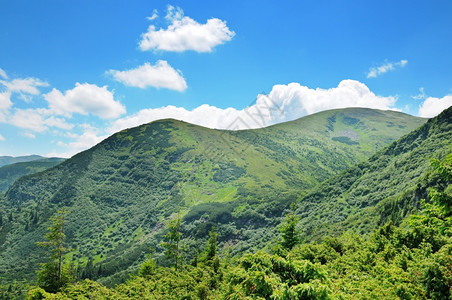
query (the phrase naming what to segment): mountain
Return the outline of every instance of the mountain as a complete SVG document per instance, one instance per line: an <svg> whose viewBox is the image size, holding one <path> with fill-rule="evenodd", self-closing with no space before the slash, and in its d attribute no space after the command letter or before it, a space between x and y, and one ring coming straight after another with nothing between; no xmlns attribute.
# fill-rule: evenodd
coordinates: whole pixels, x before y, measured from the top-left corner
<svg viewBox="0 0 452 300"><path fill-rule="evenodd" d="M0 233L0 279L30 278L44 252L33 244L41 240L49 223L49 218L58 208L67 207L69 212L65 229L68 245L73 250L65 257L83 266L90 258L97 267L102 267L99 277L122 276L129 271L128 267L138 264L151 245L159 255L163 250L159 243L165 231L165 223L179 211L184 218L183 229L187 251L195 251L199 244L195 239L204 239L213 225L217 225L222 245L234 247L234 252L242 252L262 244L267 231L279 223L281 216L290 203L301 197L321 182L366 159L378 150L427 121L398 112L354 108L322 112L290 122L261 129L237 131L213 130L174 120L161 120L117 133L90 149L81 153L46 171L20 178L10 188L0 202L0 211L4 212L2 229Z"/></svg>
<svg viewBox="0 0 452 300"><path fill-rule="evenodd" d="M37 155L30 155L28 156L21 156L17 157L7 156L0 156L0 167L10 164L21 162L27 162L37 160L45 158L44 157Z"/></svg>
<svg viewBox="0 0 452 300"><path fill-rule="evenodd" d="M50 168L65 160L66 159L60 158L45 158L26 162L22 162L10 164L0 167L0 193L6 192L9 187L19 178L23 176L35 173L41 172Z"/></svg>
<svg viewBox="0 0 452 300"><path fill-rule="evenodd" d="M428 120L425 124L382 149L369 158L328 179L312 188L295 196L297 207L296 213L300 218L300 224L303 241L308 242L315 240L320 240L326 236L338 235L348 230L361 234L369 233L389 221L398 224L407 216L420 208L420 199L426 199L428 194L428 187L434 187L438 185L438 176L432 176L430 172L430 159L442 159L452 152L452 108L449 108L435 118ZM233 254L245 251L255 251L261 245L267 244L275 239L280 234L275 226L257 227L239 232L247 238L234 244ZM274 214L269 217L268 213L271 209L267 202L255 203L243 214L250 219L250 224L260 221L254 216L266 216L273 220L266 223L276 225L280 219ZM195 224L200 222L219 208L195 206L184 218ZM196 214L192 212L199 210Z"/></svg>
<svg viewBox="0 0 452 300"><path fill-rule="evenodd" d="M438 176L432 176L430 172L431 159L443 159L452 152L452 107L451 107L412 132L381 150L366 161L362 162L319 185L310 193L299 201L298 213L302 218L302 226L307 239L320 237L344 231L353 227L359 233L368 232L390 220L397 225L404 217L420 208L419 199L427 199L428 192L427 187L434 187L438 185Z"/></svg>

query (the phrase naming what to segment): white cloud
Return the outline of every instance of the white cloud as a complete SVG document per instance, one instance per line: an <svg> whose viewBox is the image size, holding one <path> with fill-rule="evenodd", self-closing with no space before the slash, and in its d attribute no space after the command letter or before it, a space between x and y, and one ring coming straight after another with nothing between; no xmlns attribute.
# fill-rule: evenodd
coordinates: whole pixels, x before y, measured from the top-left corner
<svg viewBox="0 0 452 300"><path fill-rule="evenodd" d="M166 61L160 60L154 65L147 63L134 69L123 71L110 70L106 73L112 74L116 80L125 84L125 85L142 88L145 88L150 86L158 88L165 88L179 91L183 91L187 88L187 84L180 71L172 68Z"/></svg>
<svg viewBox="0 0 452 300"><path fill-rule="evenodd" d="M10 99L10 92L2 92L4 93L0 93L0 122L4 122L6 119L6 115L7 115L9 110L12 105L12 103Z"/></svg>
<svg viewBox="0 0 452 300"><path fill-rule="evenodd" d="M19 78L11 81L6 81L0 80L0 84L1 82L5 87L6 85L7 90L11 92L22 93L30 94L32 95L36 95L40 94L38 87L45 87L49 86L49 84L36 78L27 78L23 79Z"/></svg>
<svg viewBox="0 0 452 300"><path fill-rule="evenodd" d="M368 74L367 73L367 78L374 78L389 71L392 71L399 67L403 67L409 62L406 60L402 60L398 62L389 62L382 65L378 67L374 67L370 68Z"/></svg>
<svg viewBox="0 0 452 300"><path fill-rule="evenodd" d="M293 83L286 85L274 85L269 95L257 95L256 103L242 110L231 108L223 109L208 105L202 105L192 110L188 110L181 107L169 106L158 108L144 109L135 114L112 122L108 132L113 133L123 129L133 127L159 119L172 118L211 128L226 129L238 129L259 128L282 122L293 120L303 116L325 110L349 107L365 107L386 110L391 109L395 110L394 105L398 98L392 96L386 97L378 96L371 92L365 84L352 80L343 80L337 87L329 89L311 89L298 83Z"/></svg>
<svg viewBox="0 0 452 300"><path fill-rule="evenodd" d="M31 139L35 139L36 138L35 134L29 133L30 132L26 132L22 134L24 135L24 136Z"/></svg>
<svg viewBox="0 0 452 300"><path fill-rule="evenodd" d="M67 151L61 152L56 151L46 154L47 157L61 157L68 158L97 144L109 136L100 134L100 130L91 126L84 124L80 125L84 131L82 134L78 135L69 132L69 137L76 140L72 142L66 143L60 141L56 144L60 147L63 147L67 149Z"/></svg>
<svg viewBox="0 0 452 300"><path fill-rule="evenodd" d="M166 18L171 22L167 29L161 29L157 30L154 25L149 26L148 31L142 35L142 39L139 44L141 51L152 50L159 50L181 52L188 50L192 50L198 52L211 52L215 46L222 44L231 40L235 33L228 28L225 21L215 18L211 18L204 24L199 23L189 17L184 17L182 9L169 6Z"/></svg>
<svg viewBox="0 0 452 300"><path fill-rule="evenodd" d="M0 68L0 77L6 79L8 79L8 77L6 73L3 69Z"/></svg>
<svg viewBox="0 0 452 300"><path fill-rule="evenodd" d="M417 100L421 100L426 98L427 97L425 93L424 87L420 87L422 88L419 88L419 94L414 96L411 96L412 99Z"/></svg>
<svg viewBox="0 0 452 300"><path fill-rule="evenodd" d="M148 20L151 21L158 18L158 12L155 8L153 11L153 13L151 17L147 17Z"/></svg>
<svg viewBox="0 0 452 300"><path fill-rule="evenodd" d="M31 130L37 132L43 132L49 128L45 125L44 118L37 110L31 109L18 109L11 117L8 121L11 125L22 128Z"/></svg>
<svg viewBox="0 0 452 300"><path fill-rule="evenodd" d="M184 13L182 9L179 7L175 7L171 5L168 5L167 10L167 15L164 17L169 21L179 20L182 19L184 17Z"/></svg>
<svg viewBox="0 0 452 300"><path fill-rule="evenodd" d="M5 139L0 133L0 141L5 141Z"/></svg>
<svg viewBox="0 0 452 300"><path fill-rule="evenodd" d="M34 132L43 132L49 129L49 127L56 127L62 129L69 130L73 128L73 125L68 123L63 119L48 115L52 112L46 109L17 109L9 118L7 121L8 123L17 127L30 130Z"/></svg>
<svg viewBox="0 0 452 300"><path fill-rule="evenodd" d="M109 119L116 118L126 112L125 107L120 102L115 100L112 93L107 88L107 86L99 87L97 85L85 83L84 84L76 83L76 86L72 90L67 90L64 94L54 88L51 92L44 95L44 98L48 101L50 109L53 113L70 117L75 113L86 115L90 114L98 116L103 119Z"/></svg>
<svg viewBox="0 0 452 300"><path fill-rule="evenodd" d="M67 121L65 119L56 117L54 116L50 116L49 118L45 119L45 125L49 127L54 127L66 130L71 130L74 126L73 124L67 123Z"/></svg>
<svg viewBox="0 0 452 300"><path fill-rule="evenodd" d="M448 95L441 98L429 97L423 102L419 109L419 116L422 117L429 118L434 117L441 113L444 110L452 106L452 95Z"/></svg>

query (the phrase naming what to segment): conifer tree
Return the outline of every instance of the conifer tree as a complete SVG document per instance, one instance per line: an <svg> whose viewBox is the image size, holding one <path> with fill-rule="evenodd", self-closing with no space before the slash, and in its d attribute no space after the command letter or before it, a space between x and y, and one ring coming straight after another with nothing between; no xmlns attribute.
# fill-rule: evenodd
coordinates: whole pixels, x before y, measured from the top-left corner
<svg viewBox="0 0 452 300"><path fill-rule="evenodd" d="M286 215L284 223L279 228L281 235L281 240L279 243L282 248L286 250L291 250L294 246L300 242L299 231L297 227L299 221L299 217L295 213L295 206L291 205L291 211Z"/></svg>
<svg viewBox="0 0 452 300"><path fill-rule="evenodd" d="M63 254L69 250L64 247L64 242L65 236L64 232L65 218L68 210L62 209L55 214L51 219L52 225L48 227L48 231L45 235L46 241L36 243L37 245L48 249L46 253L48 260L48 262L41 264L41 268L37 271L38 279L38 284L48 292L57 292L69 281L70 277L69 270L63 266Z"/></svg>
<svg viewBox="0 0 452 300"><path fill-rule="evenodd" d="M144 277L152 275L155 273L156 267L155 261L153 260L152 255L154 251L154 250L151 246L150 251L150 253L146 255L146 259L145 261L140 267L138 271L138 275L142 277Z"/></svg>
<svg viewBox="0 0 452 300"><path fill-rule="evenodd" d="M218 234L215 227L212 227L211 231L209 233L209 238L206 244L205 250L203 252L201 256L201 260L208 265L212 266L213 267L215 272L217 272L219 268L220 263L217 251L217 240Z"/></svg>
<svg viewBox="0 0 452 300"><path fill-rule="evenodd" d="M180 245L181 235L180 229L181 221L180 214L178 214L177 217L169 222L168 227L169 231L164 237L166 241L160 244L165 248L165 254L168 259L174 261L174 266L177 271L180 264L181 255L180 252Z"/></svg>
<svg viewBox="0 0 452 300"><path fill-rule="evenodd" d="M205 252L205 259L208 260L213 260L217 255L217 240L218 234L215 227L212 227L211 231L209 233L209 239L207 242Z"/></svg>

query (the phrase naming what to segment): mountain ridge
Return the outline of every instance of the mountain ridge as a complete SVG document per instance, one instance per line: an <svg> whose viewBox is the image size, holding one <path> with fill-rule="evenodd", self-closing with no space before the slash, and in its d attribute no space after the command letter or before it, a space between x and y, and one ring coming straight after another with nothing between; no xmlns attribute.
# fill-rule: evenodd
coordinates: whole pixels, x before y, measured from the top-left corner
<svg viewBox="0 0 452 300"><path fill-rule="evenodd" d="M22 275L29 276L41 254L32 244L40 240L48 223L48 219L57 208L64 206L69 208L67 234L69 246L74 249L66 258L84 265L90 256L96 265L103 264L103 276L113 276L119 268L126 269L141 259L149 246L155 247L160 255L159 241L162 236L163 224L181 207L185 221L183 231L197 237L204 237L214 224L219 224L220 241L227 243L250 239L250 235L258 235L269 226L276 225L285 208L312 187L369 156L384 145L417 127L426 120L398 113L365 109L346 109L323 112L293 121L261 129L240 131L214 130L179 121L162 120L118 132L90 149L76 155L53 168L38 174L22 177L8 190L0 204L7 209L11 220L0 233L0 278ZM187 249L194 250L198 243L188 240ZM238 251L245 251L254 244L245 244Z"/></svg>
<svg viewBox="0 0 452 300"><path fill-rule="evenodd" d="M60 158L42 158L34 160L23 162L18 162L5 165L0 168L0 193L6 192L9 187L19 178L23 176L43 171L52 167L65 160L66 159Z"/></svg>
<svg viewBox="0 0 452 300"><path fill-rule="evenodd" d="M0 167L10 164L14 163L23 162L27 162L40 159L45 159L45 157L38 155L29 155L27 156L0 156Z"/></svg>

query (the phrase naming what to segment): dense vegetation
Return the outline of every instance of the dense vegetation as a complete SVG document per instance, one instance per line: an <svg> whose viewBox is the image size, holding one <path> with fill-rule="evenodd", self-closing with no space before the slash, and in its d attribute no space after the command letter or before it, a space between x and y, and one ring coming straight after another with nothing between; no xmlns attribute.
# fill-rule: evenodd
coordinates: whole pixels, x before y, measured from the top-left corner
<svg viewBox="0 0 452 300"><path fill-rule="evenodd" d="M66 285L58 294L51 294L40 288L31 289L28 294L29 299L383 299L451 299L452 288L452 153L442 162L434 159L435 174L440 176L438 183L440 189L430 188L428 200L422 202L422 211L401 222L400 226L396 226L390 221L368 236L345 234L339 237L325 237L320 243L298 244L297 218L293 212L288 214L284 223L280 226L281 238L274 245L272 253L261 251L244 255L233 260L226 256L219 260L217 255L215 230L211 231L209 240L199 258L195 256L190 264L178 265L176 260L174 267L156 267L151 256L128 281L111 289L88 279ZM177 231L180 219L176 218L170 225L169 240L178 241L181 233ZM170 238L171 234L179 238Z"/></svg>
<svg viewBox="0 0 452 300"><path fill-rule="evenodd" d="M436 184L438 178L428 172L429 166L429 159L442 159L452 151L452 109L449 108L438 116L430 120L424 125L379 151L369 159L358 164L337 176L331 178L318 186L301 200L297 213L301 216L304 235L308 238L319 238L323 236L341 232L352 228L359 233L367 233L390 220L397 225L407 216L416 211L420 207L419 200L427 197L427 188Z"/></svg>
<svg viewBox="0 0 452 300"><path fill-rule="evenodd" d="M0 233L0 282L10 283L14 280L33 280L38 263L42 261L44 250L36 247L35 242L41 241L52 216L59 208L66 207L68 211L65 230L69 251L64 254L64 260L73 262L74 271L79 277L94 279L111 286L126 279L144 259L149 247L155 248L154 259L158 265L169 266L172 262L164 256L165 248L161 243L167 233L166 223L180 211L183 250L181 260L189 260L199 249L199 244L205 242L212 227L217 226L219 249L221 253L230 249L231 255L254 251L263 247L277 235L276 228L289 205L306 194L306 190L368 157L377 150L421 125L425 120L398 113L363 109L345 109L319 113L291 122L257 130L235 131L212 130L173 120L159 121L117 133L91 149L81 153L49 170L20 178L0 200L0 208L2 223ZM322 214L312 211L321 218Z"/></svg>
<svg viewBox="0 0 452 300"><path fill-rule="evenodd" d="M65 160L61 158L41 158L43 159L38 159L28 162L20 162L8 164L0 167L0 193L5 192L17 179L26 175L32 174L36 173L41 172L55 166Z"/></svg>

